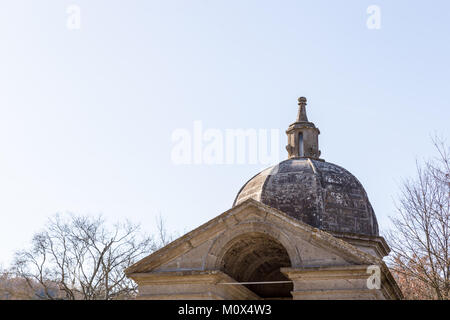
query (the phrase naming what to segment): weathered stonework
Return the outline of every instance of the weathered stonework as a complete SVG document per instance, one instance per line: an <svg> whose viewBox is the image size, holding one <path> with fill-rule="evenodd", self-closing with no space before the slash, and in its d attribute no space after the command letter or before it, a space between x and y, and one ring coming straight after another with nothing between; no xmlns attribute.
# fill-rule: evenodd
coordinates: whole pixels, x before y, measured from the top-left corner
<svg viewBox="0 0 450 320"><path fill-rule="evenodd" d="M298 100L299 109L296 121L290 125L286 132L288 139L288 143L285 148L288 152L288 159L297 158L307 158L318 159L321 153L318 147L318 136L320 133L319 129L315 127L314 123L308 121L306 111L307 99L301 96Z"/></svg>
<svg viewBox="0 0 450 320"><path fill-rule="evenodd" d="M319 158L318 138L319 130L306 117L306 97L299 99L299 111L296 122L287 129L288 141L287 149L289 159L263 171L248 181L239 192L231 209L213 219L131 266L124 272L139 284L139 299L401 299L402 295L389 270L382 260L389 252L389 248L383 238L379 237L377 220L364 188L358 180L347 170Z"/></svg>
<svg viewBox="0 0 450 320"><path fill-rule="evenodd" d="M332 235L297 220L276 209L272 208L252 199L248 199L137 263L126 270L126 274L139 284L139 299L308 299L334 299L338 297L348 299L397 299L401 297L400 291L383 261L375 242L371 253L361 250L357 247ZM382 284L380 289L369 289L365 284L369 276L366 270L369 265L379 266L382 276ZM254 283L277 282L273 284L247 284ZM306 280L305 273L310 279Z"/></svg>
<svg viewBox="0 0 450 320"><path fill-rule="evenodd" d="M315 227L328 231L378 236L378 224L373 210L366 193L360 182L348 171L337 165L323 161L310 159L289 159L263 171L248 181L237 195L234 205L241 203L247 199L251 198L278 209L297 219Z"/></svg>

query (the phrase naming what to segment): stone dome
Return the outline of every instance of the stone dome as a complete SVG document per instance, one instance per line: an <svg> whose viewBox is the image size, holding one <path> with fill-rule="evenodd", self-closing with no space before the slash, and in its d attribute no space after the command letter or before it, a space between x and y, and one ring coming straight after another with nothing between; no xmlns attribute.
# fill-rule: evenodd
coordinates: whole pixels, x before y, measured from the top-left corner
<svg viewBox="0 0 450 320"><path fill-rule="evenodd" d="M326 231L357 234L372 236L378 236L378 226L375 214L364 189L360 182L350 172L339 166L319 159L303 158L292 158L284 161L259 173L248 181L240 190L234 202L233 207L250 198L254 199L279 210L294 218L313 226Z"/></svg>

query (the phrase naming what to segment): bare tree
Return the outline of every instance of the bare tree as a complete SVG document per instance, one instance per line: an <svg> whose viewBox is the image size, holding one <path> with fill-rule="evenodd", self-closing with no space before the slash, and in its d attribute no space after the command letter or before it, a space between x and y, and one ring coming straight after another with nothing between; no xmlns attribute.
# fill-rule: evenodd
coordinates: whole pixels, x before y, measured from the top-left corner
<svg viewBox="0 0 450 320"><path fill-rule="evenodd" d="M388 233L387 238L392 250L392 255L389 261L393 272L397 277L400 286L403 290L406 298L415 299L432 299L449 300L450 280L449 239L450 231L449 227L450 217L450 152L449 148L442 139L436 138L432 140L437 151L437 157L422 164L417 163L417 177L404 181L397 206L398 215L390 218L394 225L394 229Z"/></svg>
<svg viewBox="0 0 450 320"><path fill-rule="evenodd" d="M157 249L157 245L153 238L141 234L139 226L129 222L121 223L109 226L102 217L83 217L71 215L64 217L57 215L49 220L45 230L34 235L31 249L17 252L12 269L17 277L24 279L30 288L35 288L38 283L41 289L37 294L40 299L83 299L87 300L102 299L127 299L135 296L137 288L136 284L125 276L123 270L144 256Z"/></svg>
<svg viewBox="0 0 450 320"><path fill-rule="evenodd" d="M159 214L156 219L157 234L158 238L157 245L158 248L166 246L168 244L174 240L174 234L169 234L165 225L164 219L163 218L161 214Z"/></svg>

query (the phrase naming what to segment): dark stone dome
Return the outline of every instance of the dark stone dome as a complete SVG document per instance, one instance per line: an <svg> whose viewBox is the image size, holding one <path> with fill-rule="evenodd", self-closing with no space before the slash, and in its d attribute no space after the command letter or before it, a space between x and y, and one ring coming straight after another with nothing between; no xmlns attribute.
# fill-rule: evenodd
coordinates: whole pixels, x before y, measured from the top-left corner
<svg viewBox="0 0 450 320"><path fill-rule="evenodd" d="M306 158L298 158L286 160L261 172L248 181L240 190L234 202L233 206L251 198L282 211L290 216L317 228L327 231L378 236L378 226L375 214L362 185L350 172L334 164L323 161Z"/></svg>

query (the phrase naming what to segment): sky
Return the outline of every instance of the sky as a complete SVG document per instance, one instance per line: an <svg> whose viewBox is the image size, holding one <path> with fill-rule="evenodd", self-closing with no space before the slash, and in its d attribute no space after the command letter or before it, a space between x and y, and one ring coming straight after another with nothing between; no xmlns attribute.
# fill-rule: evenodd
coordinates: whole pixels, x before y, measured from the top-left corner
<svg viewBox="0 0 450 320"><path fill-rule="evenodd" d="M268 165L260 163L175 163L172 154L176 144L173 133L181 129L194 135L195 123L201 123L203 129L225 134L227 129L279 130L279 161L287 157L285 131L297 116L297 97L308 97L307 116L320 129L319 144L323 159L341 166L353 173L365 187L382 231L390 227L389 216L395 215L395 199L402 179L414 176L416 161L435 155L430 137L436 134L449 139L450 47L450 3L446 1L352 1L171 0L147 1L80 0L64 1L1 0L0 9L0 265L8 266L15 252L29 244L33 234L43 228L48 218L57 213L102 215L111 222L127 219L142 224L143 230L152 234L158 215L162 216L169 231L181 235L229 209L238 191L247 180ZM368 8L376 5L376 16Z"/></svg>

